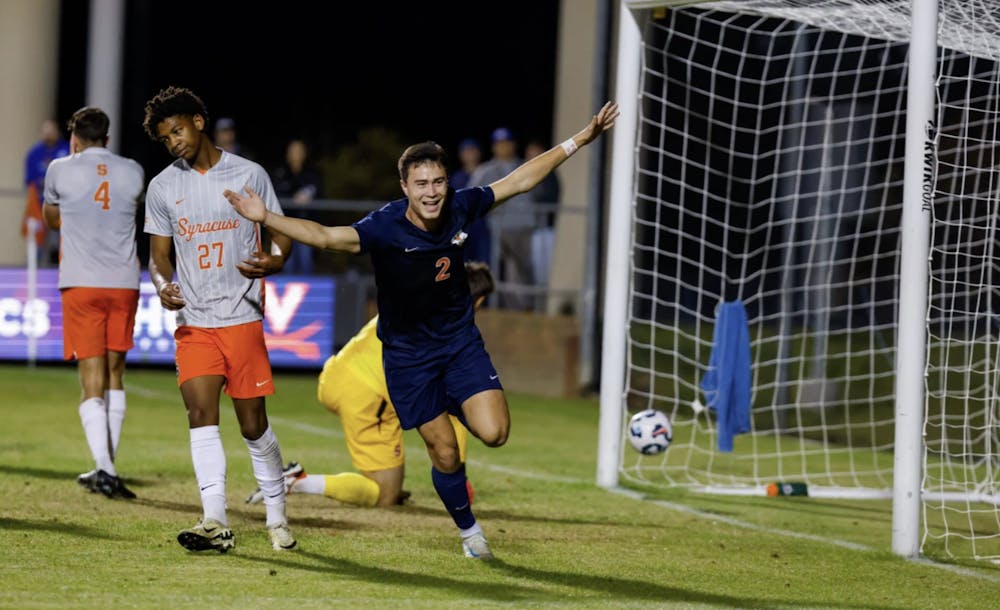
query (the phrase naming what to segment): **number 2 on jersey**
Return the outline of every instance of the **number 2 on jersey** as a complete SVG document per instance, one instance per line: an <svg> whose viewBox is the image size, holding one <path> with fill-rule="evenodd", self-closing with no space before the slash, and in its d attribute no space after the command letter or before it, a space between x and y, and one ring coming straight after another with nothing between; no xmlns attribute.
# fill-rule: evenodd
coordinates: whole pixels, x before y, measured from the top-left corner
<svg viewBox="0 0 1000 610"><path fill-rule="evenodd" d="M450 267L451 262L449 257L441 257L435 262L435 266L440 268L435 278L435 282L440 282L446 280L451 276L448 270Z"/></svg>

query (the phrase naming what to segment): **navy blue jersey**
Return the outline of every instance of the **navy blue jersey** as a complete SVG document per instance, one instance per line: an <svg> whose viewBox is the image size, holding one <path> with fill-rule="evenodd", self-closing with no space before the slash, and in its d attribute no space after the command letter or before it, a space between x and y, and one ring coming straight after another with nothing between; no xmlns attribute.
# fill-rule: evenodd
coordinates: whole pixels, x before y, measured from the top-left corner
<svg viewBox="0 0 1000 610"><path fill-rule="evenodd" d="M452 351L458 346L478 337L465 267L464 249L469 225L486 214L494 202L494 193L487 185L449 191L441 216L440 230L432 233L419 229L404 216L409 202L404 198L389 203L353 224L360 237L361 254L370 254L375 272L379 318L378 336L387 350L407 353L419 358Z"/></svg>

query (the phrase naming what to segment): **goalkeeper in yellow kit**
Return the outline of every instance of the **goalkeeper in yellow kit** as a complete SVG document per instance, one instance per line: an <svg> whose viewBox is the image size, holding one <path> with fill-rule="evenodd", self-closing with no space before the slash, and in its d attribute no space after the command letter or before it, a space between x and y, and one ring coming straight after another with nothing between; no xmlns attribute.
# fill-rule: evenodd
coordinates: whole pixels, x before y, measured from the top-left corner
<svg viewBox="0 0 1000 610"><path fill-rule="evenodd" d="M290 462L284 469L286 494L307 493L323 495L348 504L385 507L402 503L410 495L403 490L405 454L402 429L388 394L382 360L382 346L376 334L377 316L369 321L341 350L327 360L319 377L317 396L319 402L340 418L353 465L361 474L350 472L335 474L308 474L298 462ZM465 263L474 308L478 309L487 296L494 290L494 280L489 266L483 262L469 261ZM465 462L468 431L456 417L450 416L458 440L461 462ZM264 499L259 488L247 499L247 503L256 504Z"/></svg>

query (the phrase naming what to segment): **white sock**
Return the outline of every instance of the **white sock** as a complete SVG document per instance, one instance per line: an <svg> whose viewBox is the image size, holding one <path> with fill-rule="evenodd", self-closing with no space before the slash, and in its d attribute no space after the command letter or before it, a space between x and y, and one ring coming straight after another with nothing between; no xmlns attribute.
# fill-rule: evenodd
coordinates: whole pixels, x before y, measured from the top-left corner
<svg viewBox="0 0 1000 610"><path fill-rule="evenodd" d="M217 424L190 429L190 439L192 460L196 477L200 491L204 517L216 520L228 527L226 512L226 459Z"/></svg>
<svg viewBox="0 0 1000 610"><path fill-rule="evenodd" d="M113 464L109 448L108 433L108 415L104 399L95 397L84 400L79 406L78 410L83 429L97 469L103 470L111 475L118 476Z"/></svg>
<svg viewBox="0 0 1000 610"><path fill-rule="evenodd" d="M266 509L266 523L268 527L280 524L287 523L285 508L286 499L285 494L282 458L278 441L269 425L260 438L253 440L244 438L250 454L254 475L264 497L263 502Z"/></svg>
<svg viewBox="0 0 1000 610"><path fill-rule="evenodd" d="M292 493L301 493L323 495L326 489L326 475L307 475L297 480L291 490Z"/></svg>
<svg viewBox="0 0 1000 610"><path fill-rule="evenodd" d="M483 531L477 521L474 525L469 528L460 530L460 534L462 539L464 540L474 535L479 534L483 534Z"/></svg>
<svg viewBox="0 0 1000 610"><path fill-rule="evenodd" d="M124 390L116 390L112 389L105 392L105 401L107 405L108 413L108 428L110 436L110 450L112 461L116 458L118 451L119 441L126 410L126 396Z"/></svg>

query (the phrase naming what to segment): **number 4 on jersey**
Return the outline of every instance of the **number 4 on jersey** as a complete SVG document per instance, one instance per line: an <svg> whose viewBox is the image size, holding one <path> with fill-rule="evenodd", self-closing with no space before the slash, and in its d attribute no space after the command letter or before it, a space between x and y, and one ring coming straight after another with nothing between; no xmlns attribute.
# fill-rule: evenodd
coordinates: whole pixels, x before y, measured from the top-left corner
<svg viewBox="0 0 1000 610"><path fill-rule="evenodd" d="M100 184L94 194L93 201L100 203L102 210L110 210L110 184L108 180L104 180ZM97 172L99 176L103 176L107 175L107 165L103 164L97 164Z"/></svg>

